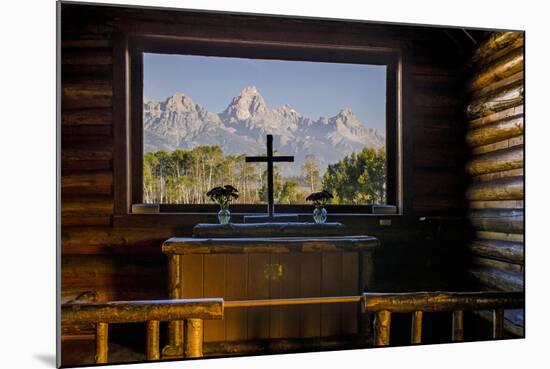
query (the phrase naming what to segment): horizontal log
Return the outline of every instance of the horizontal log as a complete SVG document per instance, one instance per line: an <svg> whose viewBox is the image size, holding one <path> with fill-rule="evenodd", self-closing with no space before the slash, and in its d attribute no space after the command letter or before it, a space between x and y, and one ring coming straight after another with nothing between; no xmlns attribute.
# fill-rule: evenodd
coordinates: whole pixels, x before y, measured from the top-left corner
<svg viewBox="0 0 550 369"><path fill-rule="evenodd" d="M134 278L133 281L129 278L123 278L120 285L117 284L117 287L113 287L112 278L110 283L106 280L97 281L90 279L86 280L87 286L82 287L86 289L91 286L97 288L98 300L103 302L124 300L131 301L135 301L161 299L167 299L167 293L160 293L159 291L166 291L166 284L161 282L155 283L149 281L144 278ZM73 326L73 324L64 324L61 326ZM135 286L139 284L139 288Z"/></svg>
<svg viewBox="0 0 550 369"><path fill-rule="evenodd" d="M515 169L497 172L478 175L470 178L473 183L486 182L495 181L493 180L503 179L511 177L524 177L524 168L519 168Z"/></svg>
<svg viewBox="0 0 550 369"><path fill-rule="evenodd" d="M467 173L471 175L478 175L488 173L511 170L519 168L523 168L524 154L524 147L521 145L505 150L501 150L486 154L474 157L466 166Z"/></svg>
<svg viewBox="0 0 550 369"><path fill-rule="evenodd" d="M167 297L167 274L166 259L161 253L145 255L133 254L127 250L125 254L94 255L90 254L82 255L73 255L63 254L61 269L61 290L64 295L93 291L97 297L96 301L156 299L162 299Z"/></svg>
<svg viewBox="0 0 550 369"><path fill-rule="evenodd" d="M110 48L105 48L101 47L95 48L88 47L86 48L62 48L61 53L61 57L62 69L64 65L110 65L113 61L113 50Z"/></svg>
<svg viewBox="0 0 550 369"><path fill-rule="evenodd" d="M104 125L111 126L113 121L112 113L112 109L108 108L98 108L96 109L88 109L68 110L62 112L61 117L62 126L70 126L93 125Z"/></svg>
<svg viewBox="0 0 550 369"><path fill-rule="evenodd" d="M479 239L494 240L506 241L524 243L524 235L522 234L507 233L503 232L480 231L479 231L475 231L475 237Z"/></svg>
<svg viewBox="0 0 550 369"><path fill-rule="evenodd" d="M73 40L78 39L89 39L93 40L102 39L111 39L113 30L113 21L110 16L109 19L103 15L95 15L95 20L90 16L79 18L73 16L71 13L70 17L64 18L63 26L61 30L62 34L62 39L69 39ZM89 12L92 10L85 9Z"/></svg>
<svg viewBox="0 0 550 369"><path fill-rule="evenodd" d="M63 277L63 281L67 286L64 291L81 290L93 289L97 291L99 301L108 301L122 299L143 299L166 298L166 284L164 279L160 276L150 277L141 275L138 271L131 275L122 275L119 273L110 273L94 276L71 277L73 276ZM162 273L167 276L167 271L159 270L156 273Z"/></svg>
<svg viewBox="0 0 550 369"><path fill-rule="evenodd" d="M84 195L112 195L113 190L112 185L97 185L93 186L85 185L76 185L70 184L72 185L62 186L62 195L77 195L79 194Z"/></svg>
<svg viewBox="0 0 550 369"><path fill-rule="evenodd" d="M523 273L517 273L508 271L504 271L492 268L472 268L468 271L472 277L484 286L497 290L504 291L524 291L524 284ZM506 308L515 308L512 306L500 306ZM521 308L523 306L516 306L517 308Z"/></svg>
<svg viewBox="0 0 550 369"><path fill-rule="evenodd" d="M516 49L494 63L486 65L480 68L474 75L467 87L471 90L478 90L483 88L492 83L500 81L517 73L523 71L524 65L524 58L523 49Z"/></svg>
<svg viewBox="0 0 550 369"><path fill-rule="evenodd" d="M75 48L79 49L86 48L108 48L112 46L112 41L109 39L62 39L62 49Z"/></svg>
<svg viewBox="0 0 550 369"><path fill-rule="evenodd" d="M471 261L474 266L481 268L493 268L498 270L507 271L518 273L523 273L523 266L519 264L511 263L505 261L489 258L473 256Z"/></svg>
<svg viewBox="0 0 550 369"><path fill-rule="evenodd" d="M94 201L88 201L84 200L62 200L61 205L61 212L62 216L71 215L113 215L114 204L112 200Z"/></svg>
<svg viewBox="0 0 550 369"><path fill-rule="evenodd" d="M189 299L167 300L123 301L118 301L102 303L74 303L63 305L61 312L61 321L66 324L95 322L118 323L144 322L152 320L169 321L191 319L223 319L223 299L219 298L211 298L209 299Z"/></svg>
<svg viewBox="0 0 550 369"><path fill-rule="evenodd" d="M67 84L79 84L88 83L96 81L102 81L107 82L113 80L113 66L108 64L88 64L84 65L72 64L67 64L62 66L61 71L61 81L62 85Z"/></svg>
<svg viewBox="0 0 550 369"><path fill-rule="evenodd" d="M466 191L466 199L476 201L483 200L523 200L524 194L524 182L523 177L510 177L506 178L500 179L488 182L481 182L472 184Z"/></svg>
<svg viewBox="0 0 550 369"><path fill-rule="evenodd" d="M481 210L473 210L468 213L468 217L473 227L477 230L502 232L511 233L523 233L524 227L524 213L523 209L485 209Z"/></svg>
<svg viewBox="0 0 550 369"><path fill-rule="evenodd" d="M497 142L517 136L523 135L524 127L524 121L523 117L518 117L502 121L476 129L467 132L466 137L466 142L471 146L479 146Z"/></svg>
<svg viewBox="0 0 550 369"><path fill-rule="evenodd" d="M108 98L112 98L112 81L108 80L99 81L90 81L87 83L63 83L62 90L64 99L77 99Z"/></svg>
<svg viewBox="0 0 550 369"><path fill-rule="evenodd" d="M507 241L482 239L476 239L468 244L468 249L473 253L480 256L492 258L518 264L524 264L524 247L523 243Z"/></svg>
<svg viewBox="0 0 550 369"><path fill-rule="evenodd" d="M420 232L417 228L419 224L418 217L409 216L395 217L390 215L392 222L391 226L380 226L380 218L367 215L363 216L355 214L338 214L332 213L329 211L331 222L340 222L346 225L350 234L359 234L376 232L377 236L384 242L402 242L407 240L411 237L417 237ZM191 214L182 218L181 214L174 213L126 215L114 216L113 223L115 227L138 228L147 228L145 229L157 228L178 229L179 231L171 235L176 234L180 236L191 236L193 227L199 223L214 223L218 222L216 211L212 212L204 211L204 212ZM311 222L311 213L299 214L298 218L299 222ZM232 211L232 220L236 223L241 223L244 214L237 214ZM464 203L463 196L459 196L461 203Z"/></svg>
<svg viewBox="0 0 550 369"><path fill-rule="evenodd" d="M502 150L525 144L524 143L524 135L519 135L521 136L517 136L493 143L485 145L474 147L471 148L471 155L478 155L490 153L495 151Z"/></svg>
<svg viewBox="0 0 550 369"><path fill-rule="evenodd" d="M276 237L271 238L267 237L257 238L252 237L242 238L207 238L203 239L193 238L171 238L164 242L162 247L162 251L167 254L203 254L226 253L276 253L299 252L319 252L342 251L372 251L379 246L380 241L376 237L366 236L329 236L325 237Z"/></svg>
<svg viewBox="0 0 550 369"><path fill-rule="evenodd" d="M112 193L113 176L112 172L93 172L91 173L86 173L62 174L61 179L61 186L62 194L92 194L101 195L105 194L108 195Z"/></svg>
<svg viewBox="0 0 550 369"><path fill-rule="evenodd" d="M63 148L61 152L61 159L68 161L77 161L79 160L90 161L101 160L99 161L111 160L113 157L111 149L106 147L98 146L100 147L93 147L82 149Z"/></svg>
<svg viewBox="0 0 550 369"><path fill-rule="evenodd" d="M163 280L167 277L161 273L167 268L165 255L158 252L156 256L150 255L71 255L63 258L61 274L62 278L70 277L78 280L86 278L104 275L114 278L122 276L128 276L143 279L154 279ZM158 291L163 295L168 291Z"/></svg>
<svg viewBox="0 0 550 369"><path fill-rule="evenodd" d="M114 147L113 142L114 137L112 135L96 136L77 135L79 136L72 135L74 136L62 136L60 142L62 151L69 149L85 148L89 151L93 150L104 151L112 151Z"/></svg>
<svg viewBox="0 0 550 369"><path fill-rule="evenodd" d="M492 33L490 37L483 41L477 49L472 57L472 62L477 63L482 62L496 53L507 48L509 48L520 40L523 44L524 32L500 32Z"/></svg>
<svg viewBox="0 0 550 369"><path fill-rule="evenodd" d="M409 313L421 310L425 312L439 312L459 310L479 310L499 308L519 308L524 306L524 293L508 292L438 292L387 293L363 293L362 305L363 311L378 311L385 310L397 313Z"/></svg>
<svg viewBox="0 0 550 369"><path fill-rule="evenodd" d="M490 114L486 116L471 120L468 121L469 125L473 128L478 128L482 126L498 122L498 121L505 120L517 117L522 117L524 113L524 108L523 104L521 105L515 106L507 109Z"/></svg>
<svg viewBox="0 0 550 369"><path fill-rule="evenodd" d="M63 83L62 88L62 109L101 108L110 108L112 105L112 85L110 81L85 82L72 84Z"/></svg>
<svg viewBox="0 0 550 369"><path fill-rule="evenodd" d="M80 139L85 136L88 141L93 137L99 140L103 139L105 137L109 137L113 135L112 127L107 125L84 125L82 126L68 126L62 127L61 132L61 138L62 142L70 141L74 139Z"/></svg>
<svg viewBox="0 0 550 369"><path fill-rule="evenodd" d="M523 104L524 98L524 88L522 84L511 87L503 90L495 94L477 99L468 104L466 111L468 118L471 120L489 115L503 110L512 108Z"/></svg>
<svg viewBox="0 0 550 369"><path fill-rule="evenodd" d="M524 38L522 37L517 40L507 47L496 52L488 56L484 59L478 62L475 66L477 68L484 65L492 63L499 60L504 57L509 53L515 50L520 49L524 50Z"/></svg>
<svg viewBox="0 0 550 369"><path fill-rule="evenodd" d="M323 224L301 223L256 223L246 224L232 223L224 225L218 224L210 224L197 224L193 229L193 236L199 238L214 237L223 237L230 238L263 236L266 237L285 237L307 235L312 237L319 236L335 236L349 234L349 230L345 226L340 223L327 223Z"/></svg>
<svg viewBox="0 0 550 369"><path fill-rule="evenodd" d="M497 200L493 201L470 201L468 204L470 209L519 209L524 208L524 202L521 200Z"/></svg>
<svg viewBox="0 0 550 369"><path fill-rule="evenodd" d="M85 291L77 293L71 292L61 291L61 296L60 300L61 304L64 304L74 302L87 302L85 303L93 302L97 302L97 292L93 290L88 290L90 291Z"/></svg>
<svg viewBox="0 0 550 369"><path fill-rule="evenodd" d="M524 84L524 73L525 72L521 71L516 73L501 80L492 83L478 90L472 91L470 99L478 99L489 95L493 95L504 89Z"/></svg>
<svg viewBox="0 0 550 369"><path fill-rule="evenodd" d="M135 14L131 15L140 19L140 31L144 33L158 34L163 30L166 35L185 35L211 38L212 39L221 38L239 40L243 40L243 31L246 29L248 39L271 41L282 41L292 37L292 41L297 43L334 45L339 47L343 44L360 46L365 45L378 46L387 48L400 46L405 47L404 35L410 35L410 31L394 29L391 33L392 37L388 37L390 34L386 25L361 25L351 22L345 23L336 21L332 22L323 22L312 20L305 20L261 17L241 16L234 15L225 20L219 15L213 15L205 16L199 13L187 13L186 17L173 14L155 17L150 16L151 11L146 14ZM364 38L365 32L369 33L369 39ZM430 53L430 61L435 57ZM443 54L445 61L450 59Z"/></svg>
<svg viewBox="0 0 550 369"><path fill-rule="evenodd" d="M66 216L61 216L61 227L70 227L93 226L107 226L111 225L111 216L105 215L107 216L89 216L87 215L83 216L70 215Z"/></svg>
<svg viewBox="0 0 550 369"><path fill-rule="evenodd" d="M95 324L91 323L87 323L83 324L62 324L60 328L61 328L61 341L76 340L82 340L93 341L95 337Z"/></svg>
<svg viewBox="0 0 550 369"><path fill-rule="evenodd" d="M65 173L71 172L94 171L104 171L113 169L112 160L74 160L62 159L61 164L62 172Z"/></svg>
<svg viewBox="0 0 550 369"><path fill-rule="evenodd" d="M62 255L71 254L75 255L82 254L111 254L124 253L159 254L162 242L174 235L175 230L170 228L122 228L100 227L80 227L76 228L68 228L62 229L61 235L62 247Z"/></svg>
<svg viewBox="0 0 550 369"><path fill-rule="evenodd" d="M361 296L339 296L337 297L312 297L292 298L278 299L256 300L249 300L227 301L224 302L224 309L232 308L253 307L285 306L298 305L327 304L344 303L357 303L361 301Z"/></svg>

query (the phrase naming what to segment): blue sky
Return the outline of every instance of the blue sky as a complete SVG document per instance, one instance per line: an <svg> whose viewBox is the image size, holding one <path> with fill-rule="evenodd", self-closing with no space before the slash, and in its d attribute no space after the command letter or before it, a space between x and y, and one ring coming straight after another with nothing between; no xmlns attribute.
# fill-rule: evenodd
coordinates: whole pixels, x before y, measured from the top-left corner
<svg viewBox="0 0 550 369"><path fill-rule="evenodd" d="M264 98L269 110L289 103L297 111L315 120L322 116L330 117L336 115L342 107L349 107L366 126L380 129L385 133L385 98L386 94L385 73L385 66L331 63L251 59L181 55L151 54L145 53L144 58L144 96L156 100L163 100L177 91L187 94L197 103L216 113L222 112L234 97L246 86L254 85Z"/></svg>

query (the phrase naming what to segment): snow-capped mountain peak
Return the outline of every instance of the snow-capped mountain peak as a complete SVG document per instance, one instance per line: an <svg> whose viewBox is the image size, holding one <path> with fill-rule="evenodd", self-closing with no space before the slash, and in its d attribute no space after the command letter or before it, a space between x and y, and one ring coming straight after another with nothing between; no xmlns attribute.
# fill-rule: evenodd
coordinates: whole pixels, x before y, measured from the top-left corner
<svg viewBox="0 0 550 369"><path fill-rule="evenodd" d="M268 110L263 97L258 92L255 86L248 86L242 90L238 96L234 97L230 103L221 115L225 120L234 121L241 121L249 119L256 115L264 113Z"/></svg>
<svg viewBox="0 0 550 369"><path fill-rule="evenodd" d="M330 164L340 160L343 156L367 147L379 148L385 145L385 138L383 133L376 129L366 127L353 112L350 108L344 107L334 117L322 117L315 121L301 114L288 104L269 110L264 99L255 86L247 86L236 96L221 114L212 113L183 93L177 92L162 102L144 99L143 111L144 133L144 147L146 152L163 149L169 151L178 148L189 149L202 145L219 145L226 154L246 154L255 155L265 152L265 134L274 134L274 143L279 154L295 155L295 164L281 167L285 175L297 175L307 155L314 154L323 170Z"/></svg>

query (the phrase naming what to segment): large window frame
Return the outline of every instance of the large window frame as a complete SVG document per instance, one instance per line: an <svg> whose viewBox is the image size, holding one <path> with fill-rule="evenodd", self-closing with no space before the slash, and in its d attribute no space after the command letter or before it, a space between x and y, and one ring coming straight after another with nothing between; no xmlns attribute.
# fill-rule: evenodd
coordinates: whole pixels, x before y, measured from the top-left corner
<svg viewBox="0 0 550 369"><path fill-rule="evenodd" d="M331 45L311 43L306 44L287 41L259 41L203 38L132 32L119 32L116 37L115 56L123 61L114 65L114 76L115 92L114 101L115 119L120 120L115 130L115 153L114 157L115 177L115 215L131 215L132 204L142 204L143 188L143 116L142 112L143 82L143 53L152 53L215 56L236 57L260 59L292 60L380 65L386 65L386 141L387 163L386 204L397 206L398 214L403 214L402 147L401 130L402 52L400 48L369 47L365 46ZM215 204L161 204L159 213L196 214L214 213L218 210ZM329 212L345 215L372 215L372 207L367 205L335 205L327 207ZM262 204L233 204L232 214L266 213L266 206ZM276 204L276 212L283 213L311 214L312 205L296 205Z"/></svg>

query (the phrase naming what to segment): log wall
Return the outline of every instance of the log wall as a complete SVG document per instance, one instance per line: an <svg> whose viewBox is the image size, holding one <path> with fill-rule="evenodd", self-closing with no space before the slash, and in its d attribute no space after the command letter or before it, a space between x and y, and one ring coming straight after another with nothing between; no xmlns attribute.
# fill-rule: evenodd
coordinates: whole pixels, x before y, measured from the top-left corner
<svg viewBox="0 0 550 369"><path fill-rule="evenodd" d="M161 252L162 241L174 235L189 236L195 223L210 220L207 216L164 223L152 214L139 223L114 224L113 156L115 151L113 133L118 122L113 119L113 37L117 22L128 20L165 21L176 24L188 22L196 30L202 25L245 31L279 21L270 18L265 22L261 17L227 16L198 13L192 14L83 5L62 4L61 80L62 84L61 149L62 299L66 301L79 296L96 301L167 298L166 259ZM404 149L407 181L406 205L408 213L405 217L392 217L391 226L380 226L377 218L369 217L351 222L346 218L329 220L346 222L356 232L372 234L381 238L382 246L376 257L377 291L405 291L458 288L460 268L453 253L460 241L460 235L455 226L419 220L422 215L459 215L463 212L464 174L464 127L462 117L462 90L463 70L462 55L444 33L434 29L414 27L384 26L361 23L322 22L314 20L292 20L285 23L292 37L325 34L338 42L344 37L358 43L398 44L404 46L406 89L403 93L403 115L407 122L403 132L409 143ZM63 328L65 335L86 333L86 329L72 326ZM498 142L483 142L476 150L490 150L490 145L503 145L500 137ZM486 128L481 115L477 120L480 129ZM501 123L501 131L514 129ZM510 181L509 177L503 173L499 180ZM482 162L472 165L476 168L485 168ZM492 172L484 172L479 176L489 176ZM224 267L230 269L236 259ZM293 33L294 28L306 31ZM511 179L510 188L515 188Z"/></svg>
<svg viewBox="0 0 550 369"><path fill-rule="evenodd" d="M470 154L470 158L466 166L469 184L465 193L469 205L468 218L474 230L474 236L467 246L472 255L472 264L469 273L482 288L509 291L524 291L524 66L524 36L522 32L494 32L481 44L472 57L472 77L468 83L469 99L466 111L468 121L466 139ZM508 327L516 333L523 334L521 327L523 318L517 312L507 312Z"/></svg>

